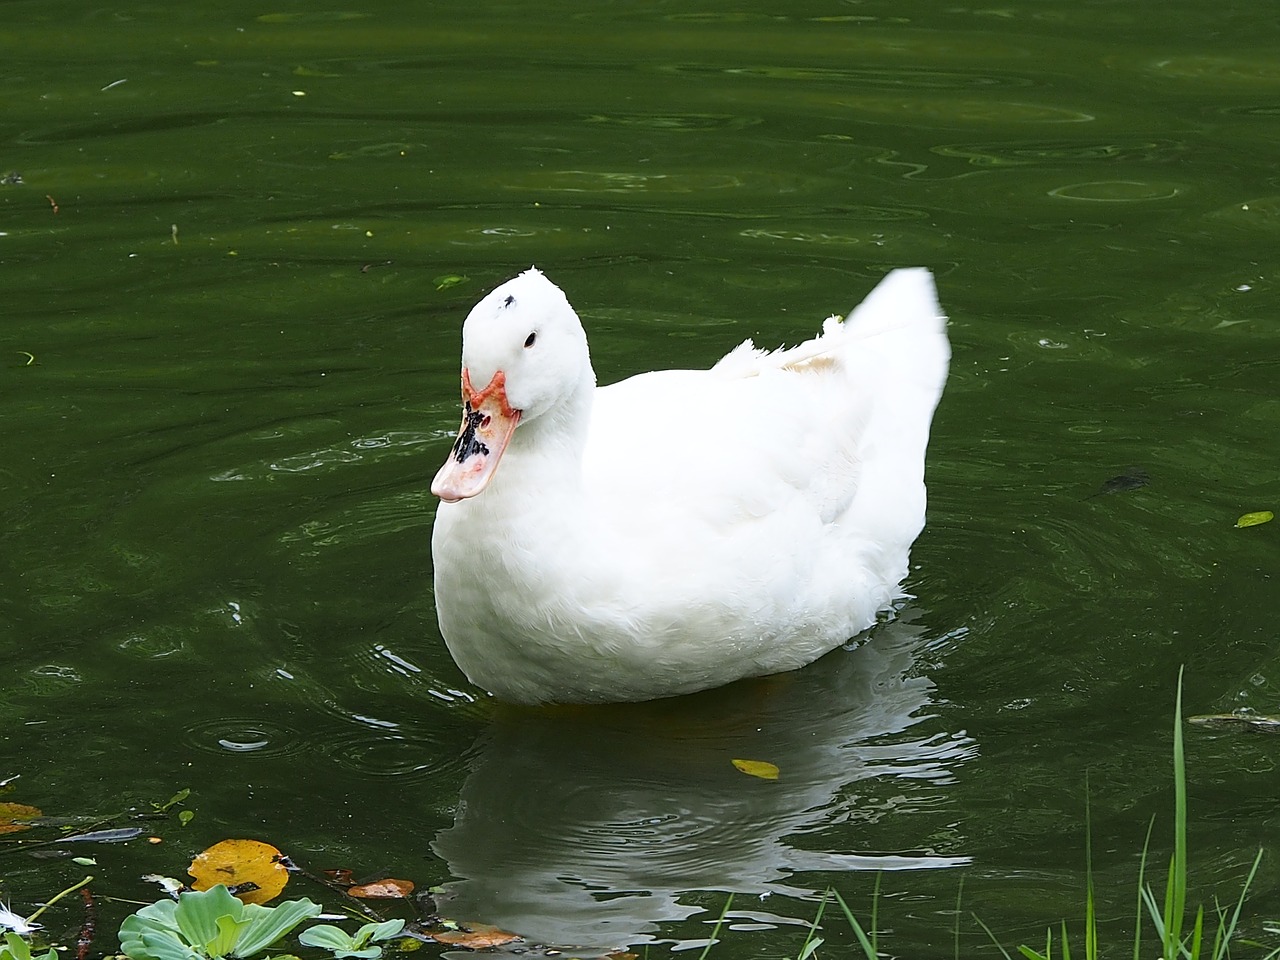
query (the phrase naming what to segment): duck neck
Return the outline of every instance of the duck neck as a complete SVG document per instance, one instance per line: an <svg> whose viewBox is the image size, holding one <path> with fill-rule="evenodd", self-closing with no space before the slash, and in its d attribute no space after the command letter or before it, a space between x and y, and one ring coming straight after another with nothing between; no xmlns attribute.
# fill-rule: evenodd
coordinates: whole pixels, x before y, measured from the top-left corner
<svg viewBox="0 0 1280 960"><path fill-rule="evenodd" d="M584 377L566 398L538 417L521 423L514 433L487 493L498 493L503 500L511 500L524 504L564 498L581 499L583 458L590 421L595 382L594 373L588 368Z"/></svg>

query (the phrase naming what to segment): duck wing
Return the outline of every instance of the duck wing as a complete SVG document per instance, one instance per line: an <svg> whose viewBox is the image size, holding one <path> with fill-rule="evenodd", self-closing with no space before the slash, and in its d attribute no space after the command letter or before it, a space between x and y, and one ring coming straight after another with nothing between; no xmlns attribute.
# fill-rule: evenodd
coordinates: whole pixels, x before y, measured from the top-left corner
<svg viewBox="0 0 1280 960"><path fill-rule="evenodd" d="M943 317L930 273L922 268L892 271L846 319L828 318L821 336L787 349L764 352L747 340L707 371L674 370L643 374L596 391L584 463L584 484L622 527L687 541L727 535L754 520L783 516L798 536L835 524L904 549L918 534L924 519L923 465L931 418L945 380L949 353Z"/></svg>

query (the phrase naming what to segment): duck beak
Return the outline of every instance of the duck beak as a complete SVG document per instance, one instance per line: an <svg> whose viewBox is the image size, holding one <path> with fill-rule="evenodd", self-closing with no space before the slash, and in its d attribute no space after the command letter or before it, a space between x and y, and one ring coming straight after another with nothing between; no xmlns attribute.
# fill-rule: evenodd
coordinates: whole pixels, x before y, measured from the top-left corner
<svg viewBox="0 0 1280 960"><path fill-rule="evenodd" d="M458 435L447 459L436 475L431 486L432 493L447 502L455 502L478 495L487 486L520 419L521 411L510 407L505 390L505 374L499 369L488 385L478 393L473 390L469 377L469 371L464 368L462 374L463 417Z"/></svg>

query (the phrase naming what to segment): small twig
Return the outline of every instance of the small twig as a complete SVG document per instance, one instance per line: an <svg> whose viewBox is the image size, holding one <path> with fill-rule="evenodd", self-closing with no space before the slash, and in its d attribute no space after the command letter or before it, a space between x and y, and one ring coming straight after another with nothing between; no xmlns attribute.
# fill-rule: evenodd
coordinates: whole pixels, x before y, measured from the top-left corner
<svg viewBox="0 0 1280 960"><path fill-rule="evenodd" d="M91 874L76 884L62 891L56 895L37 910L31 916L26 919L29 924L41 915L51 906L64 897L89 884L94 878Z"/></svg>
<svg viewBox="0 0 1280 960"><path fill-rule="evenodd" d="M377 922L384 919L383 915L376 912L364 901L349 894L346 886L317 875L300 866L289 857L282 854L274 859L292 873L296 873L326 889L330 890L338 894L355 907L357 912L366 920Z"/></svg>
<svg viewBox="0 0 1280 960"><path fill-rule="evenodd" d="M155 901L149 900L139 900L103 895L99 895L94 899L110 903L115 903L124 904L136 907L141 907L149 905Z"/></svg>
<svg viewBox="0 0 1280 960"><path fill-rule="evenodd" d="M88 951L92 944L96 929L96 908L93 896L88 888L84 887L80 891L85 910L85 917L77 943L77 960L87 960Z"/></svg>

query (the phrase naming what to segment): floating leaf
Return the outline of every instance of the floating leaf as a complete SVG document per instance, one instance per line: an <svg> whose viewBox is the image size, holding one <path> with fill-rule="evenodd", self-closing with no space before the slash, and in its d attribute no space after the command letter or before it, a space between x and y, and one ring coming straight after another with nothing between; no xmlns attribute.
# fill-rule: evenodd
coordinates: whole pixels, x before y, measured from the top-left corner
<svg viewBox="0 0 1280 960"><path fill-rule="evenodd" d="M467 929L451 930L429 933L430 937L438 942L474 950L504 945L521 939L516 935L490 926L479 924L470 924Z"/></svg>
<svg viewBox="0 0 1280 960"><path fill-rule="evenodd" d="M153 804L158 812L166 812L173 806L183 803L189 796L191 792L189 788L184 788L173 795L169 800L162 804Z"/></svg>
<svg viewBox="0 0 1280 960"><path fill-rule="evenodd" d="M196 856L187 871L196 881L191 885L198 891L208 890L219 884L234 888L252 885L252 888L237 894L241 901L251 904L263 904L274 898L282 891L288 880L288 870L279 862L282 855L278 849L261 841L242 839L232 839L219 842Z"/></svg>
<svg viewBox="0 0 1280 960"><path fill-rule="evenodd" d="M437 291L441 291L463 283L468 281L468 277L462 275L450 274L435 277L432 281Z"/></svg>
<svg viewBox="0 0 1280 960"><path fill-rule="evenodd" d="M348 895L356 898L377 899L405 898L411 895L415 886L412 881L387 878L380 881L350 887L347 891Z"/></svg>
<svg viewBox="0 0 1280 960"><path fill-rule="evenodd" d="M732 764L740 771L751 776L768 780L777 780L780 772L779 767L772 763L766 761L739 759L732 759Z"/></svg>
<svg viewBox="0 0 1280 960"><path fill-rule="evenodd" d="M1267 510L1246 513L1238 518L1234 525L1237 528L1242 528L1259 525L1269 522L1274 519L1274 512Z"/></svg>
<svg viewBox="0 0 1280 960"><path fill-rule="evenodd" d="M0 834L18 832L29 828L30 824L23 822L37 818L42 815L41 811L36 807L8 801L0 803Z"/></svg>

